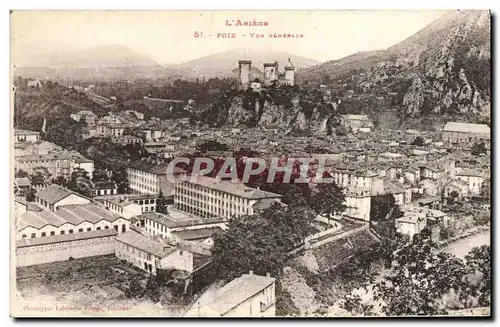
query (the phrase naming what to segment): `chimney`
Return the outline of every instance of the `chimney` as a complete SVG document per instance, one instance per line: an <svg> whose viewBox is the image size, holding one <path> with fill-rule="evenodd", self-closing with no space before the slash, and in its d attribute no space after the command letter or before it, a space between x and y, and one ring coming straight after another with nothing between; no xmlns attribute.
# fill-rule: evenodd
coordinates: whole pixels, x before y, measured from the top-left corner
<svg viewBox="0 0 500 327"><path fill-rule="evenodd" d="M267 272L266 275L266 277L271 277L269 272Z"/></svg>
<svg viewBox="0 0 500 327"><path fill-rule="evenodd" d="M249 275L253 275L253 270L250 270L249 273Z"/></svg>

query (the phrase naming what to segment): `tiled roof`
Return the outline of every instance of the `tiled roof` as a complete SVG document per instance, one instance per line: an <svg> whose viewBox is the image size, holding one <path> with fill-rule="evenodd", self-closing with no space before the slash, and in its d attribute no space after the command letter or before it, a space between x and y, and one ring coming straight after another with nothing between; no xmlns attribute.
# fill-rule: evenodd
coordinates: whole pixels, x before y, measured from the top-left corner
<svg viewBox="0 0 500 327"><path fill-rule="evenodd" d="M250 274L245 274L233 280L217 291L215 295L211 298L210 302L200 305L206 306L223 315L230 310L261 291L275 282L275 278Z"/></svg>
<svg viewBox="0 0 500 327"><path fill-rule="evenodd" d="M135 217L140 220L149 219L167 227L170 228L198 225L227 222L224 218L201 218L193 216L191 219L189 218L176 219L170 216L170 214L163 214L155 212L147 212ZM173 211L174 209L170 209Z"/></svg>
<svg viewBox="0 0 500 327"><path fill-rule="evenodd" d="M49 186L36 193L35 196L41 199L46 201L50 204L53 204L63 199L72 194L74 194L82 197L84 197L66 188L64 188L56 184L53 184Z"/></svg>
<svg viewBox="0 0 500 327"><path fill-rule="evenodd" d="M44 237L34 238L29 238L23 239L16 241L16 248L20 248L25 247L42 245L73 241L82 240L100 237L114 236L118 233L113 229L102 229L104 230L99 230L60 235L56 235Z"/></svg>
<svg viewBox="0 0 500 327"><path fill-rule="evenodd" d="M211 237L216 234L219 234L223 232L223 229L219 227L215 227L211 228L207 228L195 229L180 231L173 231L172 234L182 239L187 240L194 240L205 239Z"/></svg>
<svg viewBox="0 0 500 327"><path fill-rule="evenodd" d="M39 134L39 132L32 131L28 130L20 129L15 129L14 133L15 135L22 134Z"/></svg>
<svg viewBox="0 0 500 327"><path fill-rule="evenodd" d="M154 255L161 258L171 253L177 249L177 248L164 243L158 242L147 236L136 232L131 230L117 236L116 239L118 241L129 245L137 248L143 251Z"/></svg>
<svg viewBox="0 0 500 327"><path fill-rule="evenodd" d="M17 222L18 231L30 226L39 229L47 225L51 225L55 227L59 227L67 223L77 226L78 225L85 221L92 223L96 223L102 220L113 222L121 217L113 213L100 206L93 203L87 203L89 204L71 205L63 206L59 207L57 211L53 212L48 210L38 211L27 211L22 214Z"/></svg>
<svg viewBox="0 0 500 327"><path fill-rule="evenodd" d="M196 182L195 184L203 186L226 193L240 197L251 199L277 198L281 198L282 195L257 189L251 188L240 182L236 183L225 181L218 180L215 178L204 176L197 176ZM185 181L190 183L190 178Z"/></svg>

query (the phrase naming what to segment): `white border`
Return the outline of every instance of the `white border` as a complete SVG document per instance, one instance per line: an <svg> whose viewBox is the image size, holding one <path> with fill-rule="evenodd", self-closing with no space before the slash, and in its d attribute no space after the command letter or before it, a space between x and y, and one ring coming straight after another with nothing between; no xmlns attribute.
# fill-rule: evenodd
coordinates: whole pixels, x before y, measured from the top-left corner
<svg viewBox="0 0 500 327"><path fill-rule="evenodd" d="M3 105L0 110L2 127L0 130L2 134L1 141L3 157L1 161L1 198L3 203L1 207L4 213L3 226L0 230L2 243L2 268L1 272L2 294L2 326L11 326L15 322L9 317L10 307L9 290L9 241L10 173L9 155L10 143L10 109L9 77L9 9L176 9L200 10L204 9L225 10L223 9L242 10L284 9L289 10L312 9L316 10L351 9L492 9L494 14L499 12L498 7L498 2L478 0L472 1L459 0L451 1L430 1L422 0L415 2L407 2L386 0L372 1L353 0L327 5L328 1L310 0L301 2L283 1L272 3L268 0L257 0L241 2L227 0L209 1L199 0L195 1L185 0L179 2L142 0L138 1L123 0L117 1L90 0L84 1L51 1L5 0L1 2L0 23L3 46L2 56L1 75L0 79ZM24 326L50 326L56 323L62 324L73 323L77 324L90 323L94 326L105 326L121 324L138 325L148 322L172 325L181 324L192 324L197 322L185 322L158 320L136 321L101 321L44 321L25 321ZM412 323L423 323L430 326L437 326L440 321L415 321ZM349 321L357 326L377 322L359 321ZM266 325L272 323L267 321L252 321L261 325ZM220 321L198 321L204 323L218 324ZM494 202L498 204L500 195L497 191ZM315 323L315 321L297 321L306 324ZM340 322L328 320L323 322L330 324ZM497 305L499 293L495 292L495 300ZM494 33L494 44L498 39L498 34ZM499 84L495 83L495 90L496 92ZM494 260L498 262L498 252ZM389 321L378 321L378 323L385 323ZM493 60L497 59L497 51ZM240 322L233 320L231 324ZM498 125L496 120L494 126ZM286 323L290 321L280 321Z"/></svg>

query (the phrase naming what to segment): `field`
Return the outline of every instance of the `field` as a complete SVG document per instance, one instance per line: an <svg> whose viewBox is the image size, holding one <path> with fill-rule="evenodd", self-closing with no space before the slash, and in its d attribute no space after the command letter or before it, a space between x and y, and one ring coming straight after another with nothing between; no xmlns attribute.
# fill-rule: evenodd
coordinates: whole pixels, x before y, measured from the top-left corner
<svg viewBox="0 0 500 327"><path fill-rule="evenodd" d="M57 310L57 316L79 313L85 315L119 315L130 314L171 316L178 315L182 308L171 303L152 303L147 297L137 298L127 298L124 292L132 279L138 279L144 284L147 279L147 274L132 266L122 262L113 255L72 260L27 267L18 267L16 272L18 297L23 305L51 305L52 311ZM68 308L61 311L56 308Z"/></svg>

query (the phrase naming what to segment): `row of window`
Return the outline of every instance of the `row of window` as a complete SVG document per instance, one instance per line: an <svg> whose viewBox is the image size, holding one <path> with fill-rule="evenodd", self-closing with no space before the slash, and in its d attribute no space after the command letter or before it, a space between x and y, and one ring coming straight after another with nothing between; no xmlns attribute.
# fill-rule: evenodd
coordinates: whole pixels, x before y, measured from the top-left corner
<svg viewBox="0 0 500 327"><path fill-rule="evenodd" d="M130 187L133 188L138 188L141 190L147 190L148 192L157 193L157 189L158 190L156 186L151 186L149 185L132 182L130 182Z"/></svg>
<svg viewBox="0 0 500 327"><path fill-rule="evenodd" d="M152 183L157 183L157 176L155 175L149 174L145 176L143 175L138 175L129 173L129 179L132 181L136 181Z"/></svg>
<svg viewBox="0 0 500 327"><path fill-rule="evenodd" d="M121 227L122 233L126 232L127 229L125 224L122 224ZM40 237L44 237L48 236L46 232L41 232ZM30 238L36 238L38 234L34 233L31 233ZM113 225L114 228L118 233L119 229L119 225ZM56 235L56 231L50 231L50 236L52 236ZM69 228L68 233L69 234L73 234L74 230ZM61 235L65 235L66 231L61 229L60 234ZM92 227L88 227L86 230L87 232L92 231ZM84 228L80 228L79 227L78 232L84 232ZM27 238L27 234L22 234L22 239L23 239ZM105 230L109 229L109 226L104 226ZM101 227L97 227L96 230L101 230Z"/></svg>
<svg viewBox="0 0 500 327"><path fill-rule="evenodd" d="M167 227L157 222L147 219L146 221L146 225L149 226L153 227L152 228L160 230L160 232L167 232Z"/></svg>
<svg viewBox="0 0 500 327"><path fill-rule="evenodd" d="M207 203L199 200L188 197L182 196L177 196L177 202L181 202L203 208L221 208L236 211L247 211L247 206L239 203L231 202L224 201L223 203L219 198L219 200L211 201Z"/></svg>
<svg viewBox="0 0 500 327"><path fill-rule="evenodd" d="M203 208L195 207L193 207L189 205L181 203L177 203L177 208L182 211L186 212L200 216L207 217L213 217L217 216L228 217L235 215L236 216L247 214L249 214L249 211L237 212L226 210L219 208L215 210L207 211L209 210L203 210Z"/></svg>
<svg viewBox="0 0 500 327"><path fill-rule="evenodd" d="M156 204L156 199L147 199L145 200L139 200L135 202L139 204L139 205Z"/></svg>
<svg viewBox="0 0 500 327"><path fill-rule="evenodd" d="M153 257L150 253L147 253L139 249L124 243L119 243L118 249L122 249L126 252L131 254L137 257L150 261L154 258Z"/></svg>

